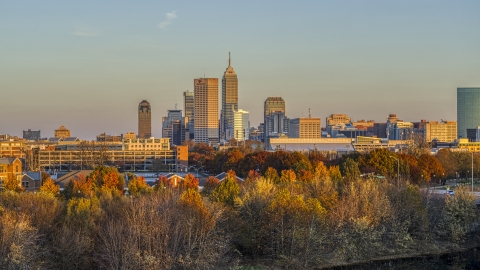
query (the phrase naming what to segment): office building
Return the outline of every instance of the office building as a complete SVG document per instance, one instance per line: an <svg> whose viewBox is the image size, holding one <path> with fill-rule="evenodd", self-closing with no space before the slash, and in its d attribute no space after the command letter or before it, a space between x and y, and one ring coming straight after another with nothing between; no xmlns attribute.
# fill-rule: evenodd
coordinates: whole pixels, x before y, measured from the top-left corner
<svg viewBox="0 0 480 270"><path fill-rule="evenodd" d="M326 118L326 126L334 126L338 124L347 124L351 123L351 118L345 114L332 114Z"/></svg>
<svg viewBox="0 0 480 270"><path fill-rule="evenodd" d="M55 138L66 138L71 137L71 132L67 128L62 125L62 126L55 130L54 135Z"/></svg>
<svg viewBox="0 0 480 270"><path fill-rule="evenodd" d="M432 140L436 140L440 142L454 142L457 138L457 123L454 121L440 121L442 122L434 121L430 121L425 123L425 142L431 142Z"/></svg>
<svg viewBox="0 0 480 270"><path fill-rule="evenodd" d="M231 66L231 60L229 52L229 57L228 66L223 76L222 83L222 105L220 123L220 138L226 140L230 139L232 135L227 136L227 129L233 129L234 121L234 115L238 108L238 81L237 74Z"/></svg>
<svg viewBox="0 0 480 270"><path fill-rule="evenodd" d="M480 88L457 88L457 132L459 138L467 138L467 129L476 129L480 124Z"/></svg>
<svg viewBox="0 0 480 270"><path fill-rule="evenodd" d="M184 116L188 122L187 129L188 127L189 133L189 138L187 139L194 139L194 112L195 108L194 97L194 92L192 91L188 91L187 89L187 91L183 93L184 101Z"/></svg>
<svg viewBox="0 0 480 270"><path fill-rule="evenodd" d="M141 139L146 139L151 137L152 136L151 127L151 107L148 101L144 100L139 103L138 110L138 138Z"/></svg>
<svg viewBox="0 0 480 270"><path fill-rule="evenodd" d="M249 112L240 109L234 113L234 123L233 132L232 136L238 141L242 141L249 140L250 125L249 122Z"/></svg>
<svg viewBox="0 0 480 270"><path fill-rule="evenodd" d="M194 100L195 108L194 115L195 119L194 124L194 140L198 143L200 142L212 144L218 144L219 140L219 130L218 107L218 78L198 78L194 80Z"/></svg>
<svg viewBox="0 0 480 270"><path fill-rule="evenodd" d="M268 141L271 136L277 137L281 134L288 134L289 119L286 116L286 106L285 102L282 97L277 97L273 96L266 99L264 103L264 141L266 148L270 145Z"/></svg>
<svg viewBox="0 0 480 270"><path fill-rule="evenodd" d="M413 138L413 123L409 122L398 121L388 125L388 121L387 123L387 127L388 137L386 137L390 140L409 140Z"/></svg>
<svg viewBox="0 0 480 270"><path fill-rule="evenodd" d="M321 118L313 118L309 117L307 118L299 118L291 119L289 125L289 138L297 138L312 139L321 138Z"/></svg>
<svg viewBox="0 0 480 270"><path fill-rule="evenodd" d="M270 115L271 113L276 112L284 112L282 113L286 114L286 109L285 102L282 97L269 97L265 100L264 105L264 117L266 117Z"/></svg>
<svg viewBox="0 0 480 270"><path fill-rule="evenodd" d="M27 140L30 140L37 141L41 138L40 131L41 130L35 131L30 130L32 129L28 129L26 132L24 129L23 134L23 138Z"/></svg>
<svg viewBox="0 0 480 270"><path fill-rule="evenodd" d="M188 117L182 117L182 110L168 110L167 117L162 117L162 138L170 138L170 142L174 145L180 145L189 137L188 122Z"/></svg>

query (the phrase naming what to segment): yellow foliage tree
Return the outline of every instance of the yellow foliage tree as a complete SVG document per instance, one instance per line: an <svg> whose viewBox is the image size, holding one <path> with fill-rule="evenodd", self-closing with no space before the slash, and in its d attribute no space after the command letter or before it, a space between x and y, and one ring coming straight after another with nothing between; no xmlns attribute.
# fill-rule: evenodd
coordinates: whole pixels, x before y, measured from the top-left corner
<svg viewBox="0 0 480 270"><path fill-rule="evenodd" d="M24 189L21 185L20 181L18 180L16 176L12 175L9 175L6 180L3 181L3 189L7 191L23 192L24 190Z"/></svg>
<svg viewBox="0 0 480 270"><path fill-rule="evenodd" d="M145 178L141 176L140 177L136 177L131 180L130 181L128 185L128 191L130 195L136 195L148 193L150 190L150 188L146 182Z"/></svg>
<svg viewBox="0 0 480 270"><path fill-rule="evenodd" d="M40 188L40 192L49 193L55 195L57 195L58 194L60 190L60 186L58 186L49 176L43 183L43 184Z"/></svg>

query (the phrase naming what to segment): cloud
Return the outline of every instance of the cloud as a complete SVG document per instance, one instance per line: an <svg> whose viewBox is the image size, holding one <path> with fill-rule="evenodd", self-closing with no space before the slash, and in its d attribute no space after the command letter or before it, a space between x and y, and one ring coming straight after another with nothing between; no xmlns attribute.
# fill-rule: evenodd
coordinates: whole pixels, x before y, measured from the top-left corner
<svg viewBox="0 0 480 270"><path fill-rule="evenodd" d="M173 23L173 20L177 18L176 11L171 11L173 12L166 13L166 20L160 23L159 23L158 27L161 29L166 29L167 26Z"/></svg>
<svg viewBox="0 0 480 270"><path fill-rule="evenodd" d="M89 28L81 27L77 27L71 34L76 36L85 37L92 37L99 36L99 32Z"/></svg>

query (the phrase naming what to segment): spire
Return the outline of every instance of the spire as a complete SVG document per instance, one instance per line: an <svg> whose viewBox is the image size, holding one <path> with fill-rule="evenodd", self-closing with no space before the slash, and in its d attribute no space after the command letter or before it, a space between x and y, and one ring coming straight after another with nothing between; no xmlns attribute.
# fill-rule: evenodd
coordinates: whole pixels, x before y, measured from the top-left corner
<svg viewBox="0 0 480 270"><path fill-rule="evenodd" d="M231 66L231 62L230 53L229 51L229 66Z"/></svg>

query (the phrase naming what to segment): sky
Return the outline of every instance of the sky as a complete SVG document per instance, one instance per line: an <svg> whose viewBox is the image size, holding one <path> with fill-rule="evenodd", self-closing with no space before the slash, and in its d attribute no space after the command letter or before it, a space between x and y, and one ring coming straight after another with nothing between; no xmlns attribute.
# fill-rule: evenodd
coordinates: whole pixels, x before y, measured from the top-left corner
<svg viewBox="0 0 480 270"><path fill-rule="evenodd" d="M289 118L306 117L310 107L312 117L322 117L322 127L327 116L333 113L346 113L355 120L385 121L388 114L393 113L405 121L436 120L456 120L456 87L480 87L480 1L407 0L395 1L374 0L262 1L94 1L43 0L39 1L0 1L0 134L22 135L23 129L41 130L42 137L52 137L55 129L63 125L71 130L72 136L90 140L100 133L118 135L131 131L137 132L137 110L139 101L148 100L152 108L152 136L161 137L161 119L169 109L183 109L183 91L193 90L193 80L202 76L221 78L228 65L228 51L239 82L239 108L250 112L251 127L263 122L263 103L268 96L282 96L286 103L286 114Z"/></svg>

